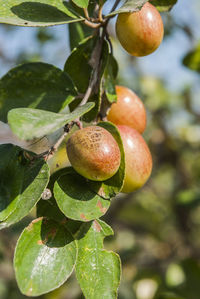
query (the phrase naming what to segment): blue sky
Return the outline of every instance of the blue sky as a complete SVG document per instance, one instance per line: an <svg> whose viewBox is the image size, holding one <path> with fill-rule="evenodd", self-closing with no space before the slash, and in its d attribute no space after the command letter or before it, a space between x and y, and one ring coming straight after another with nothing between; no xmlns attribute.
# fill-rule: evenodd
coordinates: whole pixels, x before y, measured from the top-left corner
<svg viewBox="0 0 200 299"><path fill-rule="evenodd" d="M151 75L158 76L165 80L169 88L175 90L180 89L184 85L195 83L199 82L199 76L181 65L182 58L197 42L200 37L200 17L200 0L179 0L177 5L175 5L171 13L178 24L187 24L191 27L195 37L194 45L191 42L185 34L180 30L175 31L170 38L167 37L156 52L146 57L139 58L140 69L147 75ZM0 58L0 76L6 73L10 68L15 66L15 61L16 55L22 51L31 54L38 50L38 45L35 41L34 37L36 33L36 29L19 27L15 30L9 30L0 24L0 51L4 52L7 58L13 61L10 63L6 63ZM42 58L44 62L55 64L59 67L62 68L66 59L69 54L68 41L66 26L55 26L49 28L50 32L54 32L57 39L51 42L46 43L42 50ZM112 1L108 1L107 7L108 9ZM126 51L122 50L122 58Z"/></svg>

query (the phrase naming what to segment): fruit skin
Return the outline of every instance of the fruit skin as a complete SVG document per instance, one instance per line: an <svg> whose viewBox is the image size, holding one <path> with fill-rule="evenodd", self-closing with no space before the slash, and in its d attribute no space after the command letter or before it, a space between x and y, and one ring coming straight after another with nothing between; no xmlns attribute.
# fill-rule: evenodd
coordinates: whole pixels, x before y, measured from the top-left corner
<svg viewBox="0 0 200 299"><path fill-rule="evenodd" d="M143 133L146 127L146 111L144 105L138 96L130 89L126 87L122 86L116 86L117 100L117 102L112 104L111 107L108 112L107 117L108 120L117 125L126 125L132 128L137 130L139 133Z"/></svg>
<svg viewBox="0 0 200 299"><path fill-rule="evenodd" d="M130 54L134 56L145 56L155 51L159 46L162 41L163 37L164 31L163 23L160 14L154 6L148 2L144 4L141 10L137 12L125 13L119 13L116 24L116 33L119 40L123 48Z"/></svg>
<svg viewBox="0 0 200 299"><path fill-rule="evenodd" d="M77 131L71 136L67 142L67 154L70 162L74 169L80 174L86 178L96 181L102 181L107 179L113 176L117 171L120 165L121 156L119 147L113 136L109 132L103 128L99 126L90 126Z"/></svg>
<svg viewBox="0 0 200 299"><path fill-rule="evenodd" d="M148 179L151 173L152 169L152 157L149 149L144 139L136 130L126 126L117 126L121 136L123 143L125 154L125 179L123 187L121 192L128 193L132 192L138 189L143 186Z"/></svg>

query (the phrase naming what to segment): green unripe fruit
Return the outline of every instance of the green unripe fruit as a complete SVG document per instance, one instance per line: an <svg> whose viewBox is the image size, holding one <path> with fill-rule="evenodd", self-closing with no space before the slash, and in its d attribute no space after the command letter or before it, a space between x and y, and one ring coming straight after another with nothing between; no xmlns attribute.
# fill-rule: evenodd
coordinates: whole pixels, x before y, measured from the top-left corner
<svg viewBox="0 0 200 299"><path fill-rule="evenodd" d="M55 153L51 159L47 162L49 166L51 175L55 172L63 168L71 166L69 160L67 156L66 149L66 141L64 141Z"/></svg>
<svg viewBox="0 0 200 299"><path fill-rule="evenodd" d="M113 136L109 132L103 128L98 126L90 126L77 131L71 136L67 142L67 154L70 162L73 168L80 174L86 178L92 180L97 181L101 181L106 180L113 176L117 171L120 165L120 161L121 159L119 147Z"/></svg>

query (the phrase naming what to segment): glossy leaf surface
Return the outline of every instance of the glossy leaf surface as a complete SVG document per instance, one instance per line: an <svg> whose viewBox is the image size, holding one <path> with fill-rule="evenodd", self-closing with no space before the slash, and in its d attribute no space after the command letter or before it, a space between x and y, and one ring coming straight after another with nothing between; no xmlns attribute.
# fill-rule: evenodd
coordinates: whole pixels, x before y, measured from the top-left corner
<svg viewBox="0 0 200 299"><path fill-rule="evenodd" d="M150 0L150 3L157 7L158 10L162 12L171 10L173 6L177 3L178 0L160 0L162 1L158 0Z"/></svg>
<svg viewBox="0 0 200 299"><path fill-rule="evenodd" d="M33 221L22 233L18 241L15 253L14 262L16 277L19 287L22 293L28 296L37 296L45 293L57 288L65 282L72 272L76 261L77 251L76 243L71 234L64 226L53 221L41 218L38 218Z"/></svg>
<svg viewBox="0 0 200 299"><path fill-rule="evenodd" d="M69 168L68 171L55 182L54 189L54 195L58 205L60 209L65 215L67 217L71 219L82 221L89 221L100 217L105 214L110 205L110 201L103 198L97 194L93 191L91 189L86 179L81 176L75 172L72 168Z"/></svg>
<svg viewBox="0 0 200 299"><path fill-rule="evenodd" d="M0 120L7 121L7 115L8 111L14 108L20 108L25 107L42 109L54 112L59 112L75 98L76 92L73 84L68 75L59 69L52 65L44 63L27 63L12 69L4 76L0 79Z"/></svg>
<svg viewBox="0 0 200 299"><path fill-rule="evenodd" d="M35 138L39 138L52 133L66 124L77 118L81 116L87 112L94 107L94 103L87 103L84 105L79 107L71 113L65 114L60 114L42 110L37 109L25 108L20 108L12 109L8 114L8 121L11 128L14 134L18 136L20 139L27 140L31 140Z"/></svg>
<svg viewBox="0 0 200 299"><path fill-rule="evenodd" d="M117 298L117 292L119 285L121 270L120 260L117 254L113 252L107 251L103 248L103 241L105 237L113 234L112 229L106 224L102 221L98 220L95 220L91 223L83 224L80 229L76 236L78 240L78 257L76 265L76 276L82 290L84 294L87 299L100 299L104 298L109 299L113 299Z"/></svg>
<svg viewBox="0 0 200 299"><path fill-rule="evenodd" d="M120 8L107 15L108 16L113 16L120 13L132 12L139 11L142 7L148 0L127 0Z"/></svg>
<svg viewBox="0 0 200 299"><path fill-rule="evenodd" d="M69 3L65 1L59 0L28 0L30 1L22 0L1 0L0 5L0 23L4 23L8 24L24 26L46 26L62 24L78 21L80 21L82 18L75 13Z"/></svg>
<svg viewBox="0 0 200 299"><path fill-rule="evenodd" d="M0 154L1 158L0 163L0 197L1 201L0 208L0 229L7 227L16 222L20 220L29 213L32 208L36 205L48 183L49 179L49 169L47 163L42 159L38 159L34 161L30 161L24 157L22 149L18 147L9 144L7 145L0 145Z"/></svg>

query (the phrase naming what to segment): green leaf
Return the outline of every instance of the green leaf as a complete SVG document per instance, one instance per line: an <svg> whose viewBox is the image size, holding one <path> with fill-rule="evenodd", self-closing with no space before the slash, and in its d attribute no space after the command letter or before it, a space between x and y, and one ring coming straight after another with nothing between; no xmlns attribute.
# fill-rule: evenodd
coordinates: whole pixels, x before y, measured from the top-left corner
<svg viewBox="0 0 200 299"><path fill-rule="evenodd" d="M94 29L90 27L85 25L83 22L74 22L76 23L72 23L68 24L69 29L69 33L70 47L72 51L75 48L86 38L93 35L94 31ZM84 18L85 17L84 12L84 10L73 3L72 0L69 0L70 4L74 7L73 8L76 12L76 13ZM94 8L97 3L96 0L89 1L88 12L91 17L93 17Z"/></svg>
<svg viewBox="0 0 200 299"><path fill-rule="evenodd" d="M29 26L48 26L68 23L83 20L83 18L77 15L73 10L69 3L65 1L59 0L1 0L0 5L0 23L5 23L14 25Z"/></svg>
<svg viewBox="0 0 200 299"><path fill-rule="evenodd" d="M105 214L110 205L110 201L105 199L98 195L93 191L92 191L87 182L87 180L75 172L72 168L67 168L66 173L57 180L54 186L54 195L58 205L60 209L65 215L67 217L71 219L82 221L89 221L100 217Z"/></svg>
<svg viewBox="0 0 200 299"><path fill-rule="evenodd" d="M40 198L48 183L49 179L49 169L47 163L42 159L38 159L34 161L27 160L24 156L21 148L15 146L8 144L10 145L0 145L0 196L0 229L7 227L16 222L17 222L27 215L36 204Z"/></svg>
<svg viewBox="0 0 200 299"><path fill-rule="evenodd" d="M109 179L105 181L101 182L96 182L90 181L89 183L91 188L98 194L104 198L110 199L109 198L113 197L121 191L123 184L125 176L125 158L122 140L119 132L115 125L110 122L101 122L97 124L110 132L113 136L117 142L119 146L121 155L121 161L119 169L115 175Z"/></svg>
<svg viewBox="0 0 200 299"><path fill-rule="evenodd" d="M63 224L65 226L67 226L67 228L71 233L73 235L78 231L83 222L81 221L74 221L70 219L67 219L65 215L61 212L53 196L52 198L48 200L40 200L37 205L37 217L47 217L47 218Z"/></svg>
<svg viewBox="0 0 200 299"><path fill-rule="evenodd" d="M155 6L156 6L158 10L162 12L171 10L173 6L177 3L177 0L150 0L149 2Z"/></svg>
<svg viewBox="0 0 200 299"><path fill-rule="evenodd" d="M71 51L78 46L81 41L82 41L86 38L92 35L92 33L93 29L87 26L86 26L80 22L75 22L77 23L71 23L67 26L69 26L69 35L70 45Z"/></svg>
<svg viewBox="0 0 200 299"><path fill-rule="evenodd" d="M70 47L71 51L78 46L78 45L85 37L82 24L80 23L71 23L73 24L69 24L69 33Z"/></svg>
<svg viewBox="0 0 200 299"><path fill-rule="evenodd" d="M72 0L76 5L82 8L87 8L89 3L89 0Z"/></svg>
<svg viewBox="0 0 200 299"><path fill-rule="evenodd" d="M74 221L70 219L67 219L65 215L60 210L54 197L53 190L54 185L56 180L62 175L66 173L66 169L61 169L55 173L51 176L50 181L48 185L49 190L51 190L52 196L50 199L46 200L40 200L37 205L37 217L46 217L53 220L63 224L63 225L67 225L67 229L74 235L78 230L82 224L82 222L78 221Z"/></svg>
<svg viewBox="0 0 200 299"><path fill-rule="evenodd" d="M131 12L139 11L142 7L148 0L127 0L119 9L114 11L106 16L104 17L108 17L113 16L120 13Z"/></svg>
<svg viewBox="0 0 200 299"><path fill-rule="evenodd" d="M78 256L76 266L76 276L84 295L88 299L100 299L104 298L109 299L113 299L117 298L117 291L119 286L121 270L120 260L118 255L114 252L106 251L103 247L103 240L105 237L113 234L112 230L107 224L99 220L95 220L91 223L86 223L82 225L77 235L78 245Z"/></svg>
<svg viewBox="0 0 200 299"><path fill-rule="evenodd" d="M200 73L200 45L198 45L198 46L187 54L183 59L183 64L190 69L199 73Z"/></svg>
<svg viewBox="0 0 200 299"><path fill-rule="evenodd" d="M22 233L18 241L14 258L14 264L17 282L22 293L28 296L38 296L48 292L57 288L65 282L71 274L73 270L76 261L77 251L76 243L71 234L64 226L53 221L41 218L38 218L31 223Z"/></svg>
<svg viewBox="0 0 200 299"><path fill-rule="evenodd" d="M25 107L42 109L54 112L59 112L75 98L76 92L73 83L67 74L52 65L44 63L27 63L10 70L0 81L0 120L7 122L7 115L8 111L14 108L20 108Z"/></svg>
<svg viewBox="0 0 200 299"><path fill-rule="evenodd" d="M116 60L112 54L109 54L104 76L105 80L104 84L105 92L106 95L109 102L112 103L116 101L117 99L117 97L115 87L116 83L116 79L118 72L118 65Z"/></svg>
<svg viewBox="0 0 200 299"><path fill-rule="evenodd" d="M94 107L94 103L87 103L84 105L79 107L71 113L65 114L60 114L46 111L37 109L25 108L18 108L10 110L8 114L8 122L14 134L18 136L20 139L27 140L31 140L35 138L40 138L46 135L54 132L58 129L62 127L66 124L81 116L87 112Z"/></svg>
<svg viewBox="0 0 200 299"><path fill-rule="evenodd" d="M37 217L47 217L48 219L52 219L58 222L60 222L66 219L65 215L61 212L54 198L54 197L49 198L51 199L46 200L42 200L42 199L38 202L37 207Z"/></svg>
<svg viewBox="0 0 200 299"><path fill-rule="evenodd" d="M51 194L51 198L50 198L47 200L43 200L41 199L37 204L37 217L46 217L53 220L60 222L63 222L66 218L66 216L62 213L57 204L54 197L53 190L54 185L56 180L63 174L65 173L65 169L62 169L58 171L51 176L50 179L49 183L47 187L50 190Z"/></svg>
<svg viewBox="0 0 200 299"><path fill-rule="evenodd" d="M79 92L83 93L86 91L89 84L90 79L92 71L92 67L90 63L91 56L95 43L96 39L95 37L91 38L91 37L85 40L76 48L74 50L68 58L66 62L64 67L64 71L68 73L72 79L77 88Z"/></svg>

